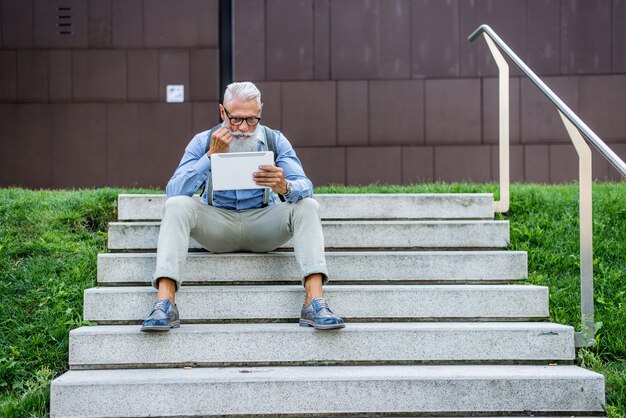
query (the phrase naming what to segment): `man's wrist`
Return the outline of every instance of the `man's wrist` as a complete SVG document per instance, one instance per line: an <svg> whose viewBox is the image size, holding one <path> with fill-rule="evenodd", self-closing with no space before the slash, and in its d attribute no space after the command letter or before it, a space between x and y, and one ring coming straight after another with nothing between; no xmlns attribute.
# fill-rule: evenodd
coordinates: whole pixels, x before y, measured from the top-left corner
<svg viewBox="0 0 626 418"><path fill-rule="evenodd" d="M286 189L285 193L281 193L284 195L282 196L287 196L291 194L292 190L292 185L290 181L289 180L285 180L285 189Z"/></svg>

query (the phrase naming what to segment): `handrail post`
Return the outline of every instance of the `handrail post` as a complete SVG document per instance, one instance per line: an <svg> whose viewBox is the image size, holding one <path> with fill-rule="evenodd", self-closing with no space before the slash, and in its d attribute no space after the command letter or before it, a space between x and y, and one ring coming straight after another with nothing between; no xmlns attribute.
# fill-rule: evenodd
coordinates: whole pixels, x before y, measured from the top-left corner
<svg viewBox="0 0 626 418"><path fill-rule="evenodd" d="M500 200L494 203L494 211L500 213L504 213L508 212L510 203L510 194L509 190L510 178L509 139L509 66L502 54L487 33L483 33L488 46L495 60L499 70L499 171L500 193Z"/></svg>
<svg viewBox="0 0 626 418"><path fill-rule="evenodd" d="M559 111L562 120L574 145L579 158L579 217L580 239L580 275L581 297L581 320L583 329L575 334L577 347L587 347L594 344L594 310L593 287L593 251L592 196L592 159L591 150L579 131L564 114Z"/></svg>

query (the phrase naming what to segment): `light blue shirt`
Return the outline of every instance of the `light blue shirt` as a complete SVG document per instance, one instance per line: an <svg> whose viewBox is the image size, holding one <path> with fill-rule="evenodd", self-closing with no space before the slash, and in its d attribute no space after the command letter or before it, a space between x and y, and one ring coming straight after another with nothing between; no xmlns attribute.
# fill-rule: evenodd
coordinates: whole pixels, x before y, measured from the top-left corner
<svg viewBox="0 0 626 418"><path fill-rule="evenodd" d="M205 151L211 130L200 133L194 136L186 148L180 163L166 186L167 198L179 195L193 196L206 181L211 168L211 162ZM284 196L285 200L293 203L301 199L313 196L313 183L306 177L301 163L291 145L285 136L279 132L279 136L276 142L276 165L284 170L285 178L292 184L292 190L290 194ZM247 189L243 190L213 191L213 206L237 211L263 207L263 189ZM262 129L263 134L259 140L258 151L262 150L267 141L263 127L259 124L256 129ZM269 205L275 204L280 200L273 191L270 195ZM207 202L206 189L203 195L203 201Z"/></svg>

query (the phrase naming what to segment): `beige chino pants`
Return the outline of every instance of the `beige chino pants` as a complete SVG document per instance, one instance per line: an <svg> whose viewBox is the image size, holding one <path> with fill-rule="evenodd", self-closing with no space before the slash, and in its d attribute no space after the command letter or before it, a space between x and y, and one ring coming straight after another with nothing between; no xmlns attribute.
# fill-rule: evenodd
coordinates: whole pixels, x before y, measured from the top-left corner
<svg viewBox="0 0 626 418"><path fill-rule="evenodd" d="M238 211L217 208L186 196L176 196L166 200L158 240L156 270L152 280L152 286L157 287L157 279L165 277L175 280L178 291L183 280L190 237L207 250L216 253L245 252L268 252L276 249L293 237L295 256L300 269L300 276L302 281L311 274L320 273L324 276L324 284L329 280L324 253L324 242L321 223L318 210L320 205L312 198L305 198L295 203L280 203L263 208Z"/></svg>

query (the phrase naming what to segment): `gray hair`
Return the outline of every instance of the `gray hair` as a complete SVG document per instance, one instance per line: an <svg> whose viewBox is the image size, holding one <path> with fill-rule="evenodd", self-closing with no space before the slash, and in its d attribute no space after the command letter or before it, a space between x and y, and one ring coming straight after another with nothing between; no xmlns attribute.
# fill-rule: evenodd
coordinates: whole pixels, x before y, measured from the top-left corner
<svg viewBox="0 0 626 418"><path fill-rule="evenodd" d="M261 106L261 94L257 87L251 82L236 82L228 85L225 91L224 98L224 103L228 103L233 101L234 99L238 99L244 101L255 100Z"/></svg>

